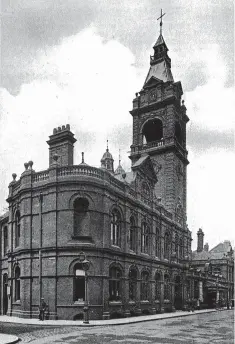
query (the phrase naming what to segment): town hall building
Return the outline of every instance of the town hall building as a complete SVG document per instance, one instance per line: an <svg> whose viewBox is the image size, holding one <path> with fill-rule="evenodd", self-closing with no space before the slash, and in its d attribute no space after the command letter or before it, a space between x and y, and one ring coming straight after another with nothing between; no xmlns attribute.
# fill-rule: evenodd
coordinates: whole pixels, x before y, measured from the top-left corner
<svg viewBox="0 0 235 344"><path fill-rule="evenodd" d="M186 126L189 120L183 98L182 83L174 80L171 69L171 61L162 33L160 33L150 58L150 67L143 87L135 96L130 114L133 119L133 135L130 155L131 171L124 171L120 161L115 169L114 160L108 146L101 159L101 167L97 168L87 164L83 155L80 165L74 165L74 145L76 141L72 129L68 124L54 129L47 142L49 147L49 165L46 170L38 172L34 171L32 160L24 164L25 169L19 178L13 173L13 179L9 185L9 195L7 199L9 211L0 218L1 241L0 256L0 312L10 316L29 317L38 317L38 309L43 297L47 307L47 314L50 319L83 319L84 314L89 313L89 319L105 319L186 309L188 300L193 297L194 283L198 279L198 297L203 303L203 285L206 271L199 272L192 266L191 243L191 233L187 226L187 172L188 158L186 134ZM227 291L224 281L216 286Z"/></svg>

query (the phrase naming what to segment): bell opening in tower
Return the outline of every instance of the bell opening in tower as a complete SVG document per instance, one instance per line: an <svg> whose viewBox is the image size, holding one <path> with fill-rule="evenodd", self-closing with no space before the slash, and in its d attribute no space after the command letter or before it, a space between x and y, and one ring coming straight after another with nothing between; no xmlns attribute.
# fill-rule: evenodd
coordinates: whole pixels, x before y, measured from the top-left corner
<svg viewBox="0 0 235 344"><path fill-rule="evenodd" d="M143 144L147 144L151 142L163 140L163 125L161 120L159 119L152 119L150 120L149 120L144 124L142 132L143 136Z"/></svg>

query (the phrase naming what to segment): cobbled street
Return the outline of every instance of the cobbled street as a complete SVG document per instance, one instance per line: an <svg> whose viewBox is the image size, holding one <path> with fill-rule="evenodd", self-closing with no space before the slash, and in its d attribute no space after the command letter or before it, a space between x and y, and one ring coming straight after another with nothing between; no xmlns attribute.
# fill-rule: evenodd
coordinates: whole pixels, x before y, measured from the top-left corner
<svg viewBox="0 0 235 344"><path fill-rule="evenodd" d="M94 327L42 327L28 326L26 330L25 326L14 324L0 324L0 329L5 333L18 335L21 339L21 343L42 344L107 344L116 344L120 343L129 344L137 343L162 344L217 344L234 344L234 331L233 333L234 314L232 310L228 311L225 310L212 313L193 315L186 317L169 319L116 326Z"/></svg>

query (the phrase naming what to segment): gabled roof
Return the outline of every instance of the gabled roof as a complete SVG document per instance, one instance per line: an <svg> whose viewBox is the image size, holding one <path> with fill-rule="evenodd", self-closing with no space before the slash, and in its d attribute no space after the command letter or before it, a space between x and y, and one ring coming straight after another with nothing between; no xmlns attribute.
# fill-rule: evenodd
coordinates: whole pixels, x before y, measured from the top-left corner
<svg viewBox="0 0 235 344"><path fill-rule="evenodd" d="M225 253L229 252L232 247L231 244L231 242L227 240L226 240L222 243L220 243L210 250L211 253Z"/></svg>
<svg viewBox="0 0 235 344"><path fill-rule="evenodd" d="M228 254L231 252L232 248L230 241L225 240L223 243L220 243L210 250L209 252L204 250L200 252L194 251L192 254L193 261L194 260L199 260L218 259L224 259L232 255ZM232 254L233 256L233 251Z"/></svg>
<svg viewBox="0 0 235 344"><path fill-rule="evenodd" d="M150 179L156 183L157 181L157 176L151 159L149 155L143 155L145 156L141 156L132 166L132 170L134 171L139 170L143 173Z"/></svg>

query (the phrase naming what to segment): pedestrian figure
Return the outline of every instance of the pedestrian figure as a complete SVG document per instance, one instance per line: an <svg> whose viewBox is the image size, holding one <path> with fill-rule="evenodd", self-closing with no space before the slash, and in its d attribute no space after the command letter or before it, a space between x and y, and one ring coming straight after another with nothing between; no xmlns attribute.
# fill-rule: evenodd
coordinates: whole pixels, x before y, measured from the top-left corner
<svg viewBox="0 0 235 344"><path fill-rule="evenodd" d="M45 317L46 305L45 300L44 302L44 298L42 298L41 301L41 303L39 307L39 320L42 320L43 321Z"/></svg>

